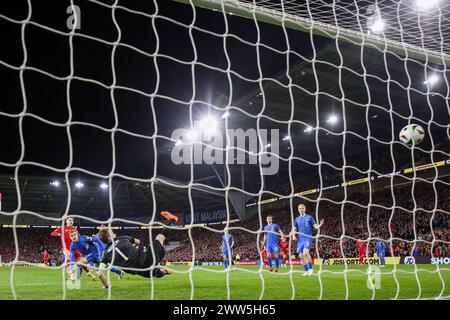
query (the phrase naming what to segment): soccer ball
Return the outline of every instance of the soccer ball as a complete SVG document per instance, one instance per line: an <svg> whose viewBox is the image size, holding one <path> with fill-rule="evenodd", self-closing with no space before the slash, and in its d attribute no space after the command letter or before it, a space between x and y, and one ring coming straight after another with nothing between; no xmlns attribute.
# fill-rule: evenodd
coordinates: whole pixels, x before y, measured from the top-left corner
<svg viewBox="0 0 450 320"><path fill-rule="evenodd" d="M400 141L407 145L416 145L423 141L425 135L425 131L424 130L420 125L415 124L411 124L406 126L400 131L399 136Z"/></svg>

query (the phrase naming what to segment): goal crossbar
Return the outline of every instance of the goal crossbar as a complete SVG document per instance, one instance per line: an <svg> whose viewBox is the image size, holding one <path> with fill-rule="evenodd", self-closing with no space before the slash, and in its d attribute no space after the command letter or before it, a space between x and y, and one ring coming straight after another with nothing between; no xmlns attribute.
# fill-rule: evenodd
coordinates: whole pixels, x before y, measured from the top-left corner
<svg viewBox="0 0 450 320"><path fill-rule="evenodd" d="M438 52L410 44L392 40L385 37L340 27L327 23L296 15L289 13L267 8L249 3L245 3L237 0L171 0L186 4L192 4L198 7L211 10L255 20L262 22L279 26L284 26L287 28L304 32L312 32L313 34L330 38L337 37L341 40L358 45L363 45L367 47L371 47L380 51L386 51L397 54L398 56L406 58L411 58L425 62L433 63L450 67L450 55L443 52Z"/></svg>

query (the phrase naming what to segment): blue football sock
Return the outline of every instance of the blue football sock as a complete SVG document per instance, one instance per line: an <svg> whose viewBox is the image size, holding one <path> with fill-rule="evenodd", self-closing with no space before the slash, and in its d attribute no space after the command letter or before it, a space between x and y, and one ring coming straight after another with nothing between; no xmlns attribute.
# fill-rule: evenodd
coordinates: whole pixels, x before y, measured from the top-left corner
<svg viewBox="0 0 450 320"><path fill-rule="evenodd" d="M272 259L270 258L268 258L269 267L272 268Z"/></svg>
<svg viewBox="0 0 450 320"><path fill-rule="evenodd" d="M381 260L381 265L385 266L383 265L385 265L385 260L383 257Z"/></svg>
<svg viewBox="0 0 450 320"><path fill-rule="evenodd" d="M308 268L311 269L313 269L313 265L312 262L309 262L308 264Z"/></svg>
<svg viewBox="0 0 450 320"><path fill-rule="evenodd" d="M280 259L278 258L276 258L275 261L276 268L278 269L280 264Z"/></svg>
<svg viewBox="0 0 450 320"><path fill-rule="evenodd" d="M309 264L303 264L303 267L306 273L309 269L308 266L308 265Z"/></svg>
<svg viewBox="0 0 450 320"><path fill-rule="evenodd" d="M227 269L229 264L228 260L224 260L225 269L226 267Z"/></svg>
<svg viewBox="0 0 450 320"><path fill-rule="evenodd" d="M110 272L113 272L119 275L123 274L122 273L122 271L118 269L114 268L109 269L112 271Z"/></svg>

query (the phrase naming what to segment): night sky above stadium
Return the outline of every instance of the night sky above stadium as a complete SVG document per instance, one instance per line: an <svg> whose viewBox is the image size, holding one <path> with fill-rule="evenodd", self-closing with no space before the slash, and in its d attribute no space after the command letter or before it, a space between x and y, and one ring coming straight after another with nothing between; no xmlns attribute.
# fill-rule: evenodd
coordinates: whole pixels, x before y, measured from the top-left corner
<svg viewBox="0 0 450 320"><path fill-rule="evenodd" d="M67 131L63 124L69 120L69 107L71 111L71 121L89 123L110 130L115 123L110 89L102 87L112 85L114 72L117 86L138 90L143 94L120 89L114 90L114 100L117 110L118 128L137 134L151 136L155 131L155 116L160 134L168 136L173 128L189 126L189 108L161 98L154 100L154 115L148 95L154 92L157 78L153 58L124 46L117 47L114 59L114 71L111 66L112 45L79 36L73 37L73 76L98 81L94 83L72 79L67 97L68 78L70 71L70 56L69 37L58 33L69 32L66 25L71 14L65 13L71 1L32 1L32 21L37 24L28 24L25 29L25 41L27 53L27 66L48 72L51 76L27 69L23 74L26 97L26 112L42 119L26 115L20 124L18 118L0 116L0 127L3 144L1 162L14 163L20 156L19 125L23 128L25 147L24 161L35 161L61 169L69 164L69 147ZM193 19L192 7L169 1L158 1L158 14L173 20L155 19L155 25L159 42L159 53L186 62L193 61L194 52L187 29L172 22L190 24ZM75 123L70 128L73 150L73 167L80 167L102 174L108 174L112 164L111 133ZM136 138L118 131L115 137L118 172L136 177L151 177L153 170L153 148L151 140ZM121 33L120 42L149 54L155 51L157 41L151 18L118 9L115 14ZM193 95L191 66L162 57L157 59L160 77L158 94L188 102ZM118 31L113 22L110 8L86 1L74 1L81 8L81 29L76 32L112 43L118 39ZM196 82L195 99L217 103L217 98L230 96L227 75L197 67L195 71ZM1 112L16 116L24 109L19 71L1 64L2 101ZM24 57L21 41L21 25L0 18L0 26L5 37L0 55L2 61L16 67L22 64ZM221 39L193 30L199 62L226 70L226 60ZM227 46L233 69L250 78L258 78L255 50L230 37ZM219 33L225 32L222 14L196 9L195 26ZM256 41L257 34L254 22L229 16L229 32L252 43ZM285 58L262 49L263 75L269 78L286 67ZM21 20L26 18L28 11L27 0L1 3L0 13L12 19ZM261 25L262 42L280 50L285 50L284 36L276 26ZM233 78L233 100L255 88L257 84ZM127 8L151 14L155 12L153 1L126 1ZM299 52L310 53L309 35L298 37L290 45ZM205 111L205 106L194 106L194 115ZM167 141L158 138L158 142L162 147ZM42 26L53 28L56 32L45 30ZM44 119L58 125L45 123ZM102 1L107 5L114 2Z"/></svg>

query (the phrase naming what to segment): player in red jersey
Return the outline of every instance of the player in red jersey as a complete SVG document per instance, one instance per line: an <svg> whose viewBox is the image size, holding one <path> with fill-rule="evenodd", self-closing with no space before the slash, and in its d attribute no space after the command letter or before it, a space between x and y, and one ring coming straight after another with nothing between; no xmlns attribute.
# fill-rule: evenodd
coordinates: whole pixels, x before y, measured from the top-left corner
<svg viewBox="0 0 450 320"><path fill-rule="evenodd" d="M73 217L67 217L66 220L66 226L59 228L51 232L51 236L55 236L61 237L62 245L62 250L65 257L65 262L67 266L70 262L70 247L72 243L71 239L70 234L72 230L78 230L73 226L74 222ZM78 260L82 258L81 253L77 250L75 253L75 259ZM86 266L82 266L83 270L91 277L90 269Z"/></svg>
<svg viewBox="0 0 450 320"><path fill-rule="evenodd" d="M261 256L262 260L265 265L269 266L269 263L267 257L267 253L266 248L264 242L262 242L261 245Z"/></svg>
<svg viewBox="0 0 450 320"><path fill-rule="evenodd" d="M366 247L367 247L365 242L359 241L358 241L356 245L359 253L359 262L362 266L364 263L364 258L366 255Z"/></svg>
<svg viewBox="0 0 450 320"><path fill-rule="evenodd" d="M61 237L62 246L62 250L64 254L66 263L69 261L70 257L70 248L72 241L70 237L70 233L72 230L76 230L77 229L73 226L74 222L74 221L72 217L68 217L66 220L66 226L62 227L60 227L56 230L52 231L50 235L56 237ZM81 257L81 253L77 252L77 258Z"/></svg>
<svg viewBox="0 0 450 320"><path fill-rule="evenodd" d="M283 258L282 263L282 267L286 268L286 263L288 258L289 244L289 243L284 236L282 238L281 236L281 241L279 244L279 248Z"/></svg>
<svg viewBox="0 0 450 320"><path fill-rule="evenodd" d="M44 261L44 265L48 266L48 264L49 254L47 250L44 250L44 258L43 256Z"/></svg>

